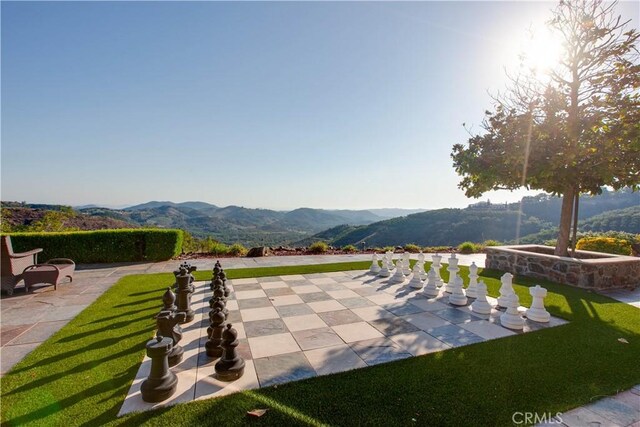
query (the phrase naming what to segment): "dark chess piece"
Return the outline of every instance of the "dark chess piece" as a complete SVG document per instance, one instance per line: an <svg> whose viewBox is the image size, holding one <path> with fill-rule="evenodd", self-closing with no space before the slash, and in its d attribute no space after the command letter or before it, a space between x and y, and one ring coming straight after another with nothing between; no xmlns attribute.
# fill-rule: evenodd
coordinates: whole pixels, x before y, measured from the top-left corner
<svg viewBox="0 0 640 427"><path fill-rule="evenodd" d="M187 271L190 277L190 283L193 283L195 280L195 278L192 273L197 270L197 267L196 266L192 266L188 261L183 261L180 265L181 268L185 268Z"/></svg>
<svg viewBox="0 0 640 427"><path fill-rule="evenodd" d="M170 338L172 339L172 349L168 355L168 362L170 367L178 364L183 359L184 349L177 343L183 338L182 329L179 324L185 320L185 313L175 313L171 311L161 311L156 317L156 322L158 330L157 335Z"/></svg>
<svg viewBox="0 0 640 427"><path fill-rule="evenodd" d="M226 308L226 304L223 298L217 297L213 297L209 302L209 306L210 304L211 311L215 310L216 308L221 310L225 316L225 320L227 319L229 314L229 310Z"/></svg>
<svg viewBox="0 0 640 427"><path fill-rule="evenodd" d="M225 298L228 298L230 294L230 289L227 287L226 282L226 275L222 269L219 276L219 277L222 282L222 287L224 291L224 294Z"/></svg>
<svg viewBox="0 0 640 427"><path fill-rule="evenodd" d="M173 395L176 391L178 379L176 375L169 369L168 360L168 355L172 348L172 338L159 336L147 342L146 347L147 355L151 360L151 368L149 377L141 383L141 391L142 399L146 402L154 403L164 401Z"/></svg>
<svg viewBox="0 0 640 427"><path fill-rule="evenodd" d="M171 287L168 287L162 298L163 302L163 307L162 311L174 311L178 308L175 304L176 298L175 294L172 292Z"/></svg>
<svg viewBox="0 0 640 427"><path fill-rule="evenodd" d="M208 341L205 344L206 353L208 357L216 358L221 356L223 351L221 346L222 342L222 334L223 334L225 318L223 313L218 308L210 313L210 326L211 330Z"/></svg>
<svg viewBox="0 0 640 427"><path fill-rule="evenodd" d="M218 379L222 381L233 381L240 378L243 375L245 366L245 362L236 352L236 347L240 344L237 338L238 333L232 326L231 324L227 324L227 328L223 331L223 341L221 345L223 349L223 353L220 359L215 365L215 371Z"/></svg>
<svg viewBox="0 0 640 427"><path fill-rule="evenodd" d="M177 308L176 313L185 313L185 320L180 323L191 322L194 318L195 314L190 305L192 293L191 288L189 273L186 269L180 268L176 277L176 281L178 285L177 294Z"/></svg>

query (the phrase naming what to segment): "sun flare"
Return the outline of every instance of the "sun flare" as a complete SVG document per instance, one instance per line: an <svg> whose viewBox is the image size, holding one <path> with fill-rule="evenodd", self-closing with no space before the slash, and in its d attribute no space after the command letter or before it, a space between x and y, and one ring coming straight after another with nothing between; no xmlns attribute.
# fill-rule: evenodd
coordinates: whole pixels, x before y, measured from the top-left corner
<svg viewBox="0 0 640 427"><path fill-rule="evenodd" d="M518 54L514 66L533 70L538 74L546 74L557 66L560 62L563 49L563 43L559 35L546 26L541 26L537 28L532 28L523 35L518 44Z"/></svg>

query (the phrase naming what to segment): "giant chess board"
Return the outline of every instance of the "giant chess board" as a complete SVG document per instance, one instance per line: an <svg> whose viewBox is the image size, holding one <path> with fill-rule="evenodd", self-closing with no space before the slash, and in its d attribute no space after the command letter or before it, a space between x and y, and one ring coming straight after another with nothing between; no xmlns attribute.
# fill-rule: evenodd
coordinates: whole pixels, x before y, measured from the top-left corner
<svg viewBox="0 0 640 427"><path fill-rule="evenodd" d="M232 292L227 303L229 311L228 321L238 332L240 343L236 350L246 361L245 374L235 382L226 383L216 379L214 366L217 359L208 358L203 347L207 338L209 299L213 296L208 282L195 282L196 290L192 298L192 307L196 314L194 321L182 325L184 334L180 344L185 350L183 360L172 369L178 377L178 388L171 398L159 403L146 403L141 399L140 384L149 375L151 360L145 357L118 415L195 400L212 398L236 392L364 367L541 329L564 324L564 320L553 317L549 323L537 323L526 319L523 331L510 330L500 325L501 311L494 309L487 316L471 312L469 305L460 307L449 304L443 286L438 297L428 299L421 291L408 287L409 277L401 284L391 284L388 278L375 277L367 271L339 272L228 280ZM491 305L496 306L496 299L488 298Z"/></svg>

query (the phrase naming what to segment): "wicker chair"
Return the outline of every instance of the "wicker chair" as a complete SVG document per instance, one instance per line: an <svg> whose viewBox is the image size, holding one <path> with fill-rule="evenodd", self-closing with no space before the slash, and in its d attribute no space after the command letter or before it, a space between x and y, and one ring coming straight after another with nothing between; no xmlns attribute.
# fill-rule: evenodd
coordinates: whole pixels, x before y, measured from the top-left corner
<svg viewBox="0 0 640 427"><path fill-rule="evenodd" d="M23 271L29 266L37 263L37 254L44 250L40 248L21 253L14 253L12 246L10 236L2 236L0 246L0 289L11 295L16 286L23 278Z"/></svg>

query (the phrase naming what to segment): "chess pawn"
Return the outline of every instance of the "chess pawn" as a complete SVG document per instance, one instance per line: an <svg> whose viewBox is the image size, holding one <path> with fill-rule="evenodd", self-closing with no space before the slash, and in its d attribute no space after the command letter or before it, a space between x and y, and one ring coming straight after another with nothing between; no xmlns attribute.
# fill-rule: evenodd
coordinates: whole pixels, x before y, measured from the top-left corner
<svg viewBox="0 0 640 427"><path fill-rule="evenodd" d="M410 260L410 253L408 252L404 252L403 255L403 272L405 276L407 276L411 274Z"/></svg>
<svg viewBox="0 0 640 427"><path fill-rule="evenodd" d="M478 282L477 281L478 277L477 270L478 268L474 261L469 268L469 284L466 289L466 293L467 297L476 298L477 296L477 286Z"/></svg>
<svg viewBox="0 0 640 427"><path fill-rule="evenodd" d="M184 321L185 313L176 313L169 311L161 311L156 317L156 323L158 331L157 335L170 338L172 339L172 348L168 355L168 362L170 367L179 364L183 357L184 349L177 343L183 338L182 329L179 324L182 321Z"/></svg>
<svg viewBox="0 0 640 427"><path fill-rule="evenodd" d="M225 316L218 308L210 313L210 319L211 333L208 340L205 344L206 353L208 357L216 358L222 356L222 335L224 328Z"/></svg>
<svg viewBox="0 0 640 427"><path fill-rule="evenodd" d="M420 267L417 263L414 265L413 272L413 276L411 280L409 281L408 286L415 289L421 289L423 286L420 276Z"/></svg>
<svg viewBox="0 0 640 427"><path fill-rule="evenodd" d="M481 314L490 314L492 307L489 303L487 299L487 288L485 283L481 280L476 286L477 294L476 300L471 304L471 310L476 313Z"/></svg>
<svg viewBox="0 0 640 427"><path fill-rule="evenodd" d="M216 378L222 381L233 381L240 378L244 374L245 362L236 352L236 348L240 342L237 340L238 332L233 328L231 324L228 324L222 335L222 344L223 352L221 358L215 365Z"/></svg>
<svg viewBox="0 0 640 427"><path fill-rule="evenodd" d="M426 296L431 298L439 296L439 291L437 286L436 277L436 272L432 264L427 276L426 283L423 293Z"/></svg>
<svg viewBox="0 0 640 427"><path fill-rule="evenodd" d="M419 265L420 269L420 277L423 281L427 278L427 274L424 268L425 261L425 257L423 253L421 251L418 256L417 264Z"/></svg>
<svg viewBox="0 0 640 427"><path fill-rule="evenodd" d="M391 274L389 270L388 265L386 258L383 258L382 262L382 266L380 270L377 275L379 277L389 277Z"/></svg>
<svg viewBox="0 0 640 427"><path fill-rule="evenodd" d="M463 306L467 304L468 300L464 293L463 288L463 282L461 277L456 274L449 298L449 303L455 305L459 306Z"/></svg>
<svg viewBox="0 0 640 427"><path fill-rule="evenodd" d="M448 259L449 263L447 269L449 273L449 280L445 288L445 292L451 293L452 289L455 285L456 276L459 270L458 265L457 267L458 261L455 254L456 253L452 253L450 258Z"/></svg>
<svg viewBox="0 0 640 427"><path fill-rule="evenodd" d="M529 293L533 298L531 306L526 312L525 315L528 319L538 322L545 323L550 321L550 315L544 306L544 299L547 294L547 290L539 285L535 285L537 286L529 288Z"/></svg>
<svg viewBox="0 0 640 427"><path fill-rule="evenodd" d="M387 266L391 272L395 267L392 260L393 254L393 252L392 251L387 251L385 254L386 258Z"/></svg>
<svg viewBox="0 0 640 427"><path fill-rule="evenodd" d="M220 275L221 268L218 262L216 262L213 269L213 273L210 285L210 289L213 290L214 288L214 283L219 277L219 273Z"/></svg>
<svg viewBox="0 0 640 427"><path fill-rule="evenodd" d="M404 274L403 273L403 268L402 261L403 260L399 259L396 265L396 269L394 275L391 277L390 282L393 283L400 283L404 282L405 278Z"/></svg>
<svg viewBox="0 0 640 427"><path fill-rule="evenodd" d="M166 292L164 293L162 298L163 304L163 309L160 311L174 311L178 308L175 304L176 298L175 294L172 292L171 287L168 287Z"/></svg>
<svg viewBox="0 0 640 427"><path fill-rule="evenodd" d="M181 268L176 278L178 284L177 307L176 313L185 313L185 319L182 323L190 322L195 318L195 314L190 305L192 292L191 293L190 278L186 269Z"/></svg>
<svg viewBox="0 0 640 427"><path fill-rule="evenodd" d="M432 255L432 266L435 270L436 276L436 284L438 288L442 287L443 285L443 281L440 274L442 256L441 256L436 253L435 255Z"/></svg>
<svg viewBox="0 0 640 427"><path fill-rule="evenodd" d="M147 342L146 347L147 356L151 359L151 367L149 377L142 382L140 391L143 401L153 403L164 401L175 393L178 381L177 377L173 372L169 370L168 355L172 348L172 338L158 336Z"/></svg>
<svg viewBox="0 0 640 427"><path fill-rule="evenodd" d="M210 299L209 304L211 311L215 310L216 309L220 309L220 311L222 311L225 316L225 321L229 315L229 311L226 307L226 303L224 299L220 297L216 296L214 296L214 297Z"/></svg>
<svg viewBox="0 0 640 427"><path fill-rule="evenodd" d="M522 330L524 326L524 319L520 315L518 309L519 303L519 299L516 293L512 293L514 294L508 299L507 304L507 309L500 317L501 325L507 328L517 330Z"/></svg>
<svg viewBox="0 0 640 427"><path fill-rule="evenodd" d="M376 275L380 272L381 269L378 263L378 255L374 253L372 259L372 263L369 271L370 271L371 274Z"/></svg>
<svg viewBox="0 0 640 427"><path fill-rule="evenodd" d="M508 307L508 302L511 297L515 294L512 283L513 275L508 272L501 276L501 280L500 295L498 299L498 305L501 307Z"/></svg>
<svg viewBox="0 0 640 427"><path fill-rule="evenodd" d="M226 272L225 274L224 270L221 270L219 277L222 282L222 287L224 294L225 299L229 297L230 293L230 289L229 288L226 284Z"/></svg>

